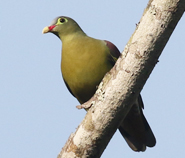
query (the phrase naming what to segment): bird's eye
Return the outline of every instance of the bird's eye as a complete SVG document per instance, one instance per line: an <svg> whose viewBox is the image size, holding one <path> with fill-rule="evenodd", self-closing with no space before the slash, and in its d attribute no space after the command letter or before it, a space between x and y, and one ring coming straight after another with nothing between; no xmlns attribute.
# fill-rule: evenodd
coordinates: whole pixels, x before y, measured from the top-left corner
<svg viewBox="0 0 185 158"><path fill-rule="evenodd" d="M65 21L64 17L63 19L62 17L60 20L61 23L64 23Z"/></svg>
<svg viewBox="0 0 185 158"><path fill-rule="evenodd" d="M64 17L61 17L57 19L56 25L64 24L64 23L68 22L68 19Z"/></svg>

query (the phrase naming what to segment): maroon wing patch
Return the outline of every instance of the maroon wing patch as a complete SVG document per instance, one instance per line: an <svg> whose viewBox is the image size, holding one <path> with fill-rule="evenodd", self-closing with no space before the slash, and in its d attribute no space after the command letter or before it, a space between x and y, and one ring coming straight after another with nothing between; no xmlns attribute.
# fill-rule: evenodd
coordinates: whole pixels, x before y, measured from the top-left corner
<svg viewBox="0 0 185 158"><path fill-rule="evenodd" d="M121 53L120 52L116 46L112 43L106 40L103 41L105 41L107 46L110 50L111 55L117 59L118 59Z"/></svg>

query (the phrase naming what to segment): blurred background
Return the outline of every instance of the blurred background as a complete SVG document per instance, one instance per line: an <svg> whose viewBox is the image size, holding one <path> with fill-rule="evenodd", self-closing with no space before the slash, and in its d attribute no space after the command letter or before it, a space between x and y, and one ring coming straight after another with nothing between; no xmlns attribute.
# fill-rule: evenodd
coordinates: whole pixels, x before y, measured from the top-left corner
<svg viewBox="0 0 185 158"><path fill-rule="evenodd" d="M57 0L51 1L36 0L30 1L2 1L0 13L0 158L8 158L12 157L17 158L56 158L58 154L70 135L77 127L85 115L85 110L76 110L75 106L79 104L75 98L69 93L62 79L60 70L61 50L61 42L57 37L52 34L42 35L41 31L44 27L49 25L54 18L61 15L69 16L76 20L85 32L90 36L100 39L105 39L113 42L122 52L127 42L134 31L148 2L147 0L143 0L139 2L117 0L113 1L106 1L92 0L88 1L82 0L74 1L70 0L62 1ZM122 157L137 158L147 158L166 157L170 158L179 157L184 157L185 153L185 125L184 123L185 117L184 113L185 109L184 97L185 99L185 69L185 39L185 17L182 17L159 59L159 61L143 89L141 94L145 105L144 113L157 139L157 145L153 148L149 148L144 152L137 153L132 151L121 136L117 131L102 155L102 158L118 158Z"/></svg>

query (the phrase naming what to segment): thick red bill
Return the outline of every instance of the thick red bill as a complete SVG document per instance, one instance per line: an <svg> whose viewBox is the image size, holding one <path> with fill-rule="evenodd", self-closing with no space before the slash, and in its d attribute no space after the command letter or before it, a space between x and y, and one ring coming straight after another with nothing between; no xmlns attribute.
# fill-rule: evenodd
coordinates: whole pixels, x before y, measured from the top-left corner
<svg viewBox="0 0 185 158"><path fill-rule="evenodd" d="M48 27L50 32L56 25L53 25Z"/></svg>
<svg viewBox="0 0 185 158"><path fill-rule="evenodd" d="M42 31L43 34L47 33L53 30L53 28L57 25L53 25L45 27Z"/></svg>

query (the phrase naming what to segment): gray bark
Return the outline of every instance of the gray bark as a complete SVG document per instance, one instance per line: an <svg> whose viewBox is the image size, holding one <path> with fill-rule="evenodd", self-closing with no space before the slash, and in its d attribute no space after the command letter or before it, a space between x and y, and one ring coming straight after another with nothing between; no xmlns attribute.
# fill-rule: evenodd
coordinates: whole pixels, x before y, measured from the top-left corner
<svg viewBox="0 0 185 158"><path fill-rule="evenodd" d="M126 46L122 54L123 54L118 60L116 64L110 72L106 74L97 91L93 98L92 98L82 106L91 106L82 122L78 127L75 133L71 135L57 158L99 158L103 152L119 125L125 117L134 101L140 92L158 60L160 55L171 35L182 15L185 9L185 0L150 0L146 8L140 21L137 26L135 31Z"/></svg>

